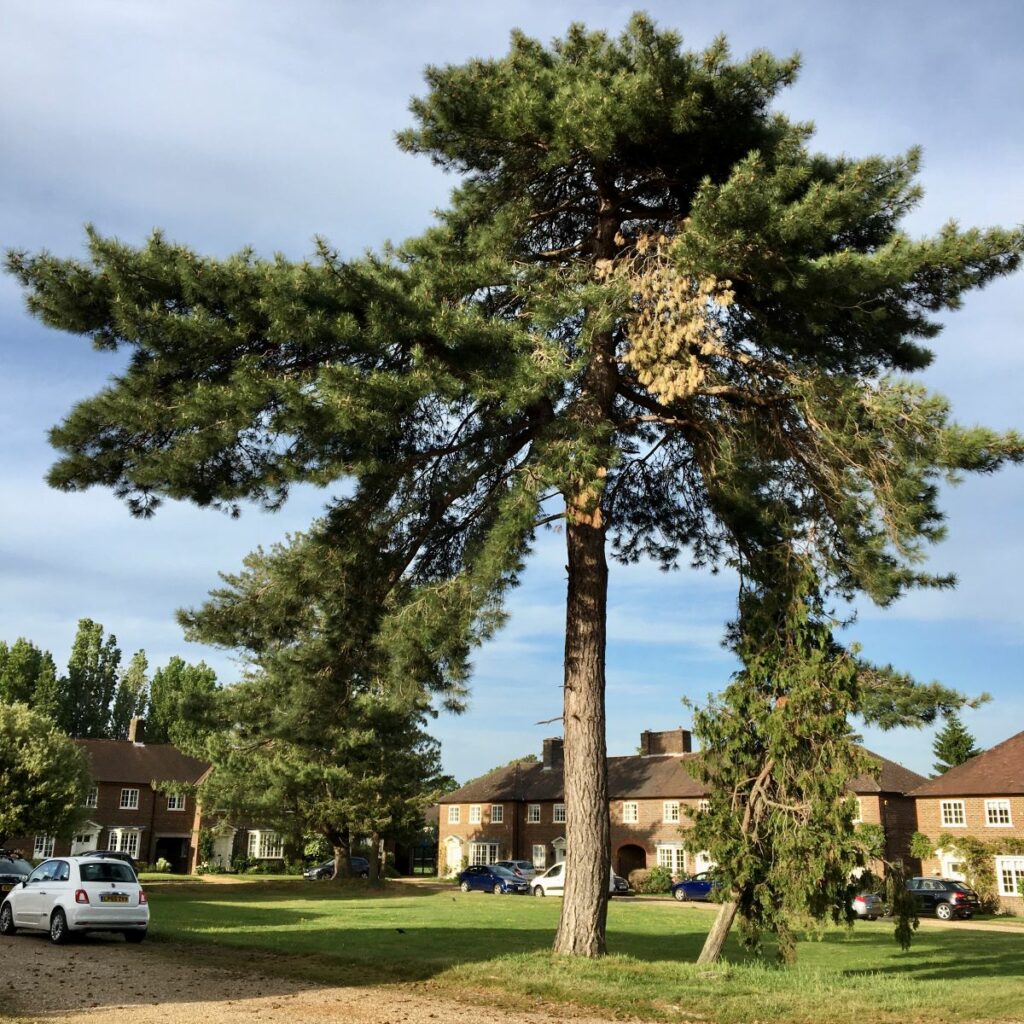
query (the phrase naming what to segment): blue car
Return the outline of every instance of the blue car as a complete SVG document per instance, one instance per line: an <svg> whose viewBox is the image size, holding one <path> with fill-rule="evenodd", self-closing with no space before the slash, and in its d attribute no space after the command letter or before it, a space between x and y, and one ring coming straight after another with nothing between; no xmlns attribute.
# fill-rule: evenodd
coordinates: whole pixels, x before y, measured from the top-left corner
<svg viewBox="0 0 1024 1024"><path fill-rule="evenodd" d="M490 891L496 895L507 894L527 894L529 890L529 881L515 875L509 869L496 865L475 865L467 868L458 875L458 881L462 892L469 892L475 890Z"/></svg>
<svg viewBox="0 0 1024 1024"><path fill-rule="evenodd" d="M716 884L711 878L708 872L702 872L688 879L682 880L672 885L671 892L674 898L679 901L706 901L710 899L710 895Z"/></svg>

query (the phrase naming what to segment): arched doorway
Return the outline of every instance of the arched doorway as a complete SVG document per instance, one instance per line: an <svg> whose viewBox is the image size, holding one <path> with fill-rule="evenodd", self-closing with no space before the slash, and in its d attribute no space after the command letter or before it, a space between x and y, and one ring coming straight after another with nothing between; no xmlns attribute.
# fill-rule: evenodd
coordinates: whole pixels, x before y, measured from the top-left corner
<svg viewBox="0 0 1024 1024"><path fill-rule="evenodd" d="M631 871L639 869L645 869L647 865L647 852L643 847L636 844L626 844L619 848L617 855L617 873L624 878L628 879Z"/></svg>

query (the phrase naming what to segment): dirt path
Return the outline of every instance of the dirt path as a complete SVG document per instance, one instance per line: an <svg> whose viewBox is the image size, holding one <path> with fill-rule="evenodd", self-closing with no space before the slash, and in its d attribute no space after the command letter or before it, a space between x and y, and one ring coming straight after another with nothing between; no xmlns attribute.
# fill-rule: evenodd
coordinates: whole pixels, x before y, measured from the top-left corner
<svg viewBox="0 0 1024 1024"><path fill-rule="evenodd" d="M443 1024L470 1019L475 1024L553 1024L570 1019L576 1024L608 1024L607 1020L573 1012L562 1006L520 1012L487 1006L483 999L472 1006L410 987L323 987L260 972L261 954L237 953L238 966L219 966L224 958L212 952L212 963L198 964L195 951L174 944L160 943L128 945L119 938L91 937L64 947L53 947L44 935L20 935L10 938L0 937L0 1021L12 1018L70 1024L101 1022L112 1024L309 1024Z"/></svg>

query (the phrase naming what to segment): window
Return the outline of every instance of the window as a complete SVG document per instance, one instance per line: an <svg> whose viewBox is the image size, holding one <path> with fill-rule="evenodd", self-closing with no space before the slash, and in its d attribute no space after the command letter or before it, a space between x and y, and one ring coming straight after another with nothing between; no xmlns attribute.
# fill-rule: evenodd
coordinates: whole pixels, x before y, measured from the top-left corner
<svg viewBox="0 0 1024 1024"><path fill-rule="evenodd" d="M167 799L167 810L172 811L183 811L185 808L185 796L178 794L170 794Z"/></svg>
<svg viewBox="0 0 1024 1024"><path fill-rule="evenodd" d="M33 859L41 859L48 858L53 856L54 846L55 841L54 837L46 835L36 835L34 838L33 853Z"/></svg>
<svg viewBox="0 0 1024 1024"><path fill-rule="evenodd" d="M863 813L863 808L861 799L859 797L855 797L856 802L853 821L855 824L864 822Z"/></svg>
<svg viewBox="0 0 1024 1024"><path fill-rule="evenodd" d="M247 843L247 854L250 859L279 859L283 857L283 838L273 830L253 830L249 832Z"/></svg>
<svg viewBox="0 0 1024 1024"><path fill-rule="evenodd" d="M965 805L963 800L943 800L940 805L941 809L941 821L944 826L955 827L966 827Z"/></svg>
<svg viewBox="0 0 1024 1024"><path fill-rule="evenodd" d="M1024 896L1024 857L995 857L995 867L999 890L999 894L1003 896Z"/></svg>
<svg viewBox="0 0 1024 1024"><path fill-rule="evenodd" d="M697 809L698 813L707 813L710 809L710 801L707 799L702 799L698 801Z"/></svg>
<svg viewBox="0 0 1024 1024"><path fill-rule="evenodd" d="M622 819L623 823L630 824L638 823L639 819L639 812L638 803L634 801L624 801L622 807Z"/></svg>
<svg viewBox="0 0 1024 1024"><path fill-rule="evenodd" d="M87 794L83 805L88 808L96 808L98 804L98 787L92 787Z"/></svg>
<svg viewBox="0 0 1024 1024"><path fill-rule="evenodd" d="M674 875L680 875L685 873L685 852L683 846L676 844L670 845L659 845L656 849L658 866L665 868Z"/></svg>
<svg viewBox="0 0 1024 1024"><path fill-rule="evenodd" d="M448 809L448 824L460 824L460 807L452 804Z"/></svg>
<svg viewBox="0 0 1024 1024"><path fill-rule="evenodd" d="M480 805L471 805L469 809L469 824L479 824L481 821L481 809Z"/></svg>
<svg viewBox="0 0 1024 1024"><path fill-rule="evenodd" d="M539 804L529 804L527 811L527 823L539 823L541 819L541 809Z"/></svg>
<svg viewBox="0 0 1024 1024"><path fill-rule="evenodd" d="M556 803L553 807L553 823L565 823L566 820L565 805L561 803Z"/></svg>
<svg viewBox="0 0 1024 1024"><path fill-rule="evenodd" d="M539 870L546 867L546 847L542 844L534 844L532 847L532 862L535 868Z"/></svg>
<svg viewBox="0 0 1024 1024"><path fill-rule="evenodd" d="M503 824L503 805L491 805L491 817L490 819L492 824Z"/></svg>
<svg viewBox="0 0 1024 1024"><path fill-rule="evenodd" d="M992 827L1012 827L1010 804L1008 799L985 800L985 811L986 825Z"/></svg>
<svg viewBox="0 0 1024 1024"><path fill-rule="evenodd" d="M678 823L680 820L680 805L678 801L667 801L663 803L663 820L667 823Z"/></svg>
<svg viewBox="0 0 1024 1024"><path fill-rule="evenodd" d="M497 844L485 843L472 843L470 846L470 865L484 865L493 863L499 859L499 849Z"/></svg>
<svg viewBox="0 0 1024 1024"><path fill-rule="evenodd" d="M139 789L131 788L125 788L121 790L120 803L119 805L120 809L127 809L134 810L139 808Z"/></svg>
<svg viewBox="0 0 1024 1024"><path fill-rule="evenodd" d="M111 851L127 853L134 858L138 855L139 845L139 831L135 829L112 829L109 834L108 847Z"/></svg>

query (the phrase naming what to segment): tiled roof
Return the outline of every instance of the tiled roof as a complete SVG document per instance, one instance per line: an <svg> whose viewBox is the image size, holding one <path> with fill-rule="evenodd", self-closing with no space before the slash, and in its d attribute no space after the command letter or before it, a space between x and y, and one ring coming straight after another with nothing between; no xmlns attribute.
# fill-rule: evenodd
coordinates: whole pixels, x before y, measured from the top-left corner
<svg viewBox="0 0 1024 1024"><path fill-rule="evenodd" d="M973 795L1024 795L1024 732L1021 732L934 779L925 782L912 791L914 797L927 797Z"/></svg>
<svg viewBox="0 0 1024 1024"><path fill-rule="evenodd" d="M631 756L609 757L609 799L640 798L701 798L707 794L703 785L692 777L686 767L700 754ZM563 799L563 775L561 767L546 770L539 762L518 762L495 770L442 797L443 804L512 801L550 801ZM880 778L860 777L850 787L854 793L905 792L924 781L924 777L876 754L870 755L881 763Z"/></svg>
<svg viewBox="0 0 1024 1024"><path fill-rule="evenodd" d="M207 763L184 754L171 744L134 744L129 741L84 739L75 741L85 749L93 778L97 783L112 782L147 784L153 781L172 781L196 783L208 767Z"/></svg>

